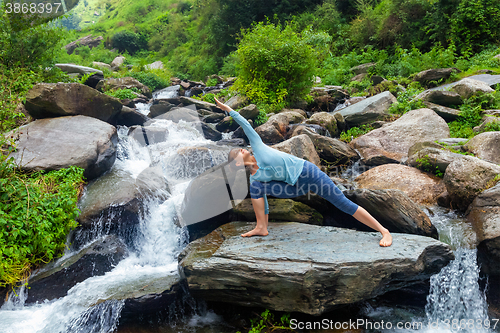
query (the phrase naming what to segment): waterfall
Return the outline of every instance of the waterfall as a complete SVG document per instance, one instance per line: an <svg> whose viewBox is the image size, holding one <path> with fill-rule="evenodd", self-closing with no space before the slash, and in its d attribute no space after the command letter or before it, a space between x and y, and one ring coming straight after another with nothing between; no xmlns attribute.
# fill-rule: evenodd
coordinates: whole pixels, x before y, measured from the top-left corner
<svg viewBox="0 0 500 333"><path fill-rule="evenodd" d="M471 226L465 219L454 212L441 207L434 207L429 209L430 220L438 229L440 240L447 243L454 249L455 259L452 261L437 274L433 275L430 280L430 290L424 310L417 310L386 306L374 307L367 303L363 313L374 322L384 321L392 324L393 328L380 330L384 332L419 332L432 333L437 332L448 333L461 331L469 333L482 332L493 332L494 327L498 330L500 326L496 320L488 317L488 306L485 293L479 286L480 270L477 263L476 236ZM402 324L399 329L395 327L398 323Z"/></svg>
<svg viewBox="0 0 500 333"><path fill-rule="evenodd" d="M133 291L139 290L152 281L178 281L177 256L187 242L187 231L176 224L177 212L182 202L186 188L193 177L205 170L208 166L202 165L199 170L193 165L187 166L174 163L177 151L184 147L206 146L214 143L204 138L194 124L182 121L177 123L167 120L156 121L152 126L168 129L167 141L144 147L128 136L128 129L124 127L120 128L117 158L112 170L131 179L136 179L146 167L154 165L168 166L171 171L191 167L191 177L186 177L185 172L165 172L169 186L169 194L167 200L151 197L143 202L146 208L139 218L139 224L133 236L133 248L129 249L130 255L118 263L112 270L101 276L94 276L72 287L66 296L58 299L37 304L24 305L26 294L30 291L23 287L4 304L0 310L0 333L20 333L111 332L115 330L125 303L124 299ZM98 222L90 232L83 236L81 243L85 244L109 233L106 218L102 216L102 221ZM210 155L211 162L217 164L227 158L227 152L218 151ZM68 252L65 257L73 254ZM185 175L179 178L178 174Z"/></svg>

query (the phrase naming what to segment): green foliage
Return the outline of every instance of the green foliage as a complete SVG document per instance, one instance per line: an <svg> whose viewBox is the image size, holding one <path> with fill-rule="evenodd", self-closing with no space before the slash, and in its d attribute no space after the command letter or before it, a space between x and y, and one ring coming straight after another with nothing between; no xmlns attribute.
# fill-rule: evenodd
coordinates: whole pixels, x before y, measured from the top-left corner
<svg viewBox="0 0 500 333"><path fill-rule="evenodd" d="M126 51L132 55L137 52L143 49L147 49L147 40L142 36L136 33L131 32L126 30L122 30L114 35L112 38L112 47L117 48L121 53Z"/></svg>
<svg viewBox="0 0 500 333"><path fill-rule="evenodd" d="M83 169L76 167L46 173L40 172L26 174L19 172L8 157L8 151L4 151L0 155L0 280L0 286L13 285L27 277L30 269L48 262L62 254L68 232L77 225L75 219L78 213L77 198L83 182Z"/></svg>
<svg viewBox="0 0 500 333"><path fill-rule="evenodd" d="M254 120L254 122L255 126L259 126L267 122L268 118L267 114L264 110L260 110L258 115L257 116Z"/></svg>
<svg viewBox="0 0 500 333"><path fill-rule="evenodd" d="M4 6L5 6L5 1L0 4L0 64L9 68L19 67L35 69L39 66L50 66L58 44L63 34L63 30L52 26L48 24L36 25L41 21L30 16L16 15L7 16ZM25 28L31 26L28 30Z"/></svg>
<svg viewBox="0 0 500 333"><path fill-rule="evenodd" d="M170 84L169 78L167 78L168 75L169 74L161 70L151 70L153 71L143 72L144 71L138 72L131 72L126 75L136 79L149 88L153 92L157 90L162 89L169 86Z"/></svg>
<svg viewBox="0 0 500 333"><path fill-rule="evenodd" d="M125 88L123 89L119 89L111 91L106 91L105 94L119 99L131 99L131 100L137 97L137 96L132 89Z"/></svg>
<svg viewBox="0 0 500 333"><path fill-rule="evenodd" d="M353 127L347 130L340 133L340 140L346 142L350 142L356 138L369 132L374 129L371 125L362 125L359 127Z"/></svg>
<svg viewBox="0 0 500 333"><path fill-rule="evenodd" d="M265 311L260 314L257 318L250 319L251 325L251 329L247 332L252 333L260 333L264 331L285 330L294 331L290 327L290 313L286 313L281 316L279 322L275 321L275 316L270 310L266 309Z"/></svg>
<svg viewBox="0 0 500 333"><path fill-rule="evenodd" d="M240 63L239 67L238 79L235 84L235 89L246 94L253 101L270 105L273 110L280 109L294 101L303 98L308 94L313 83L312 81L316 65L315 54L312 48L303 37L293 31L291 27L287 26L283 29L270 23L259 23L249 30L244 31L237 52Z"/></svg>
<svg viewBox="0 0 500 333"><path fill-rule="evenodd" d="M422 158L420 158L416 160L418 168L426 172L428 172L434 174L438 177L442 178L445 174L440 170L438 166L433 164L430 160L429 156L427 155L426 155Z"/></svg>
<svg viewBox="0 0 500 333"><path fill-rule="evenodd" d="M218 80L216 78L212 78L208 80L207 79L206 86L209 87L216 86L218 84Z"/></svg>
<svg viewBox="0 0 500 333"><path fill-rule="evenodd" d="M406 88L406 90L400 92L396 95L398 103L394 103L389 107L388 112L392 114L397 114L401 115L409 111L416 109L424 108L426 107L422 100L416 100L413 98L424 90L416 81Z"/></svg>

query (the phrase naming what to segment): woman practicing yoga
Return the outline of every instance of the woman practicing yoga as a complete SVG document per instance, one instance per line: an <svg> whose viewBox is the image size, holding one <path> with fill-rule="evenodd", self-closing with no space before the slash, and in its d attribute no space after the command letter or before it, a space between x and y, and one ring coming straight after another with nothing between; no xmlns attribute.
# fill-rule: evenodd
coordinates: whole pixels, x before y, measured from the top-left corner
<svg viewBox="0 0 500 333"><path fill-rule="evenodd" d="M344 212L351 215L359 221L375 230L379 231L383 235L379 246L390 246L392 242L392 237L389 231L385 228L363 208L347 199L330 178L315 165L305 160L269 147L263 143L260 137L246 119L226 105L215 99L217 106L228 113L241 126L249 140L254 155L244 149L236 148L230 151L228 158L229 162L236 160L235 166L246 166L250 171L250 190L251 200L256 216L257 224L254 229L242 235L244 237L268 235L268 216L269 212L266 194L279 198L290 198L305 195L310 191L319 195L327 200Z"/></svg>

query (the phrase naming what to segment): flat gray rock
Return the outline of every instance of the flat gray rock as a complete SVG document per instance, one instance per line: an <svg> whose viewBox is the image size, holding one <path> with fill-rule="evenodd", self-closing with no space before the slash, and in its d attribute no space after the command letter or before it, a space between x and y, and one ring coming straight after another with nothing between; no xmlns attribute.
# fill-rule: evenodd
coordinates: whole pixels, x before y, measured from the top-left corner
<svg viewBox="0 0 500 333"><path fill-rule="evenodd" d="M369 98L367 98L357 103L339 111L347 123L351 127L369 123L383 118L383 117L388 115L387 110L392 104L397 102L396 98L388 91L386 91Z"/></svg>
<svg viewBox="0 0 500 333"><path fill-rule="evenodd" d="M238 222L232 222L222 226L208 235L189 244L179 257L181 276L185 279L192 295L203 299L249 306L257 306L279 311L295 311L316 315L329 311L340 305L350 304L364 300L426 280L455 258L449 245L428 237L395 233L392 247L384 248L379 246L380 235L376 233L361 232L333 227L323 227L294 223L269 223L269 236L244 238L239 235L253 228L254 224Z"/></svg>
<svg viewBox="0 0 500 333"><path fill-rule="evenodd" d="M468 78L484 82L493 88L498 84L500 84L500 75L482 74L478 74L480 75L476 75L468 77ZM455 82L443 85L430 89L431 90L446 90L452 87L461 81L456 81L458 82Z"/></svg>

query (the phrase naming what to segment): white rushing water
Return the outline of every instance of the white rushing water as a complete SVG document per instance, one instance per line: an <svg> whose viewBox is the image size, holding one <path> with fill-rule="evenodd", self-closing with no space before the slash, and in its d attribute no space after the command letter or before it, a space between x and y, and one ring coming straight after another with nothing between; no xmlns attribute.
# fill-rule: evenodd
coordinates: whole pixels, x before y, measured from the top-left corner
<svg viewBox="0 0 500 333"><path fill-rule="evenodd" d="M134 139L127 136L128 128L120 128L117 158L114 167L122 174L134 179L146 168L151 165L168 165L170 172L166 173L171 193L166 200L151 198L146 202L145 214L141 216L138 231L134 237L134 249L130 251L130 256L121 261L109 272L104 275L91 277L70 289L67 296L52 301L39 304L25 305L26 295L30 291L23 288L18 291L18 297L12 295L0 310L0 333L33 333L98 332L102 333L115 331L124 302L119 296L139 289L144 286L145 282L160 279L174 279L178 276L177 265L177 256L187 241L186 231L175 224L178 209L182 202L186 188L193 176L205 170L192 170L196 165L185 165L171 163L180 148L206 145L214 142L206 139L192 124L180 120L178 124L165 120L152 124L156 127L168 129L167 141L147 147L140 146ZM92 238L104 236L105 228L95 228ZM222 154L213 156L214 162L220 163L227 157ZM191 168L191 178L186 176L185 167Z"/></svg>

